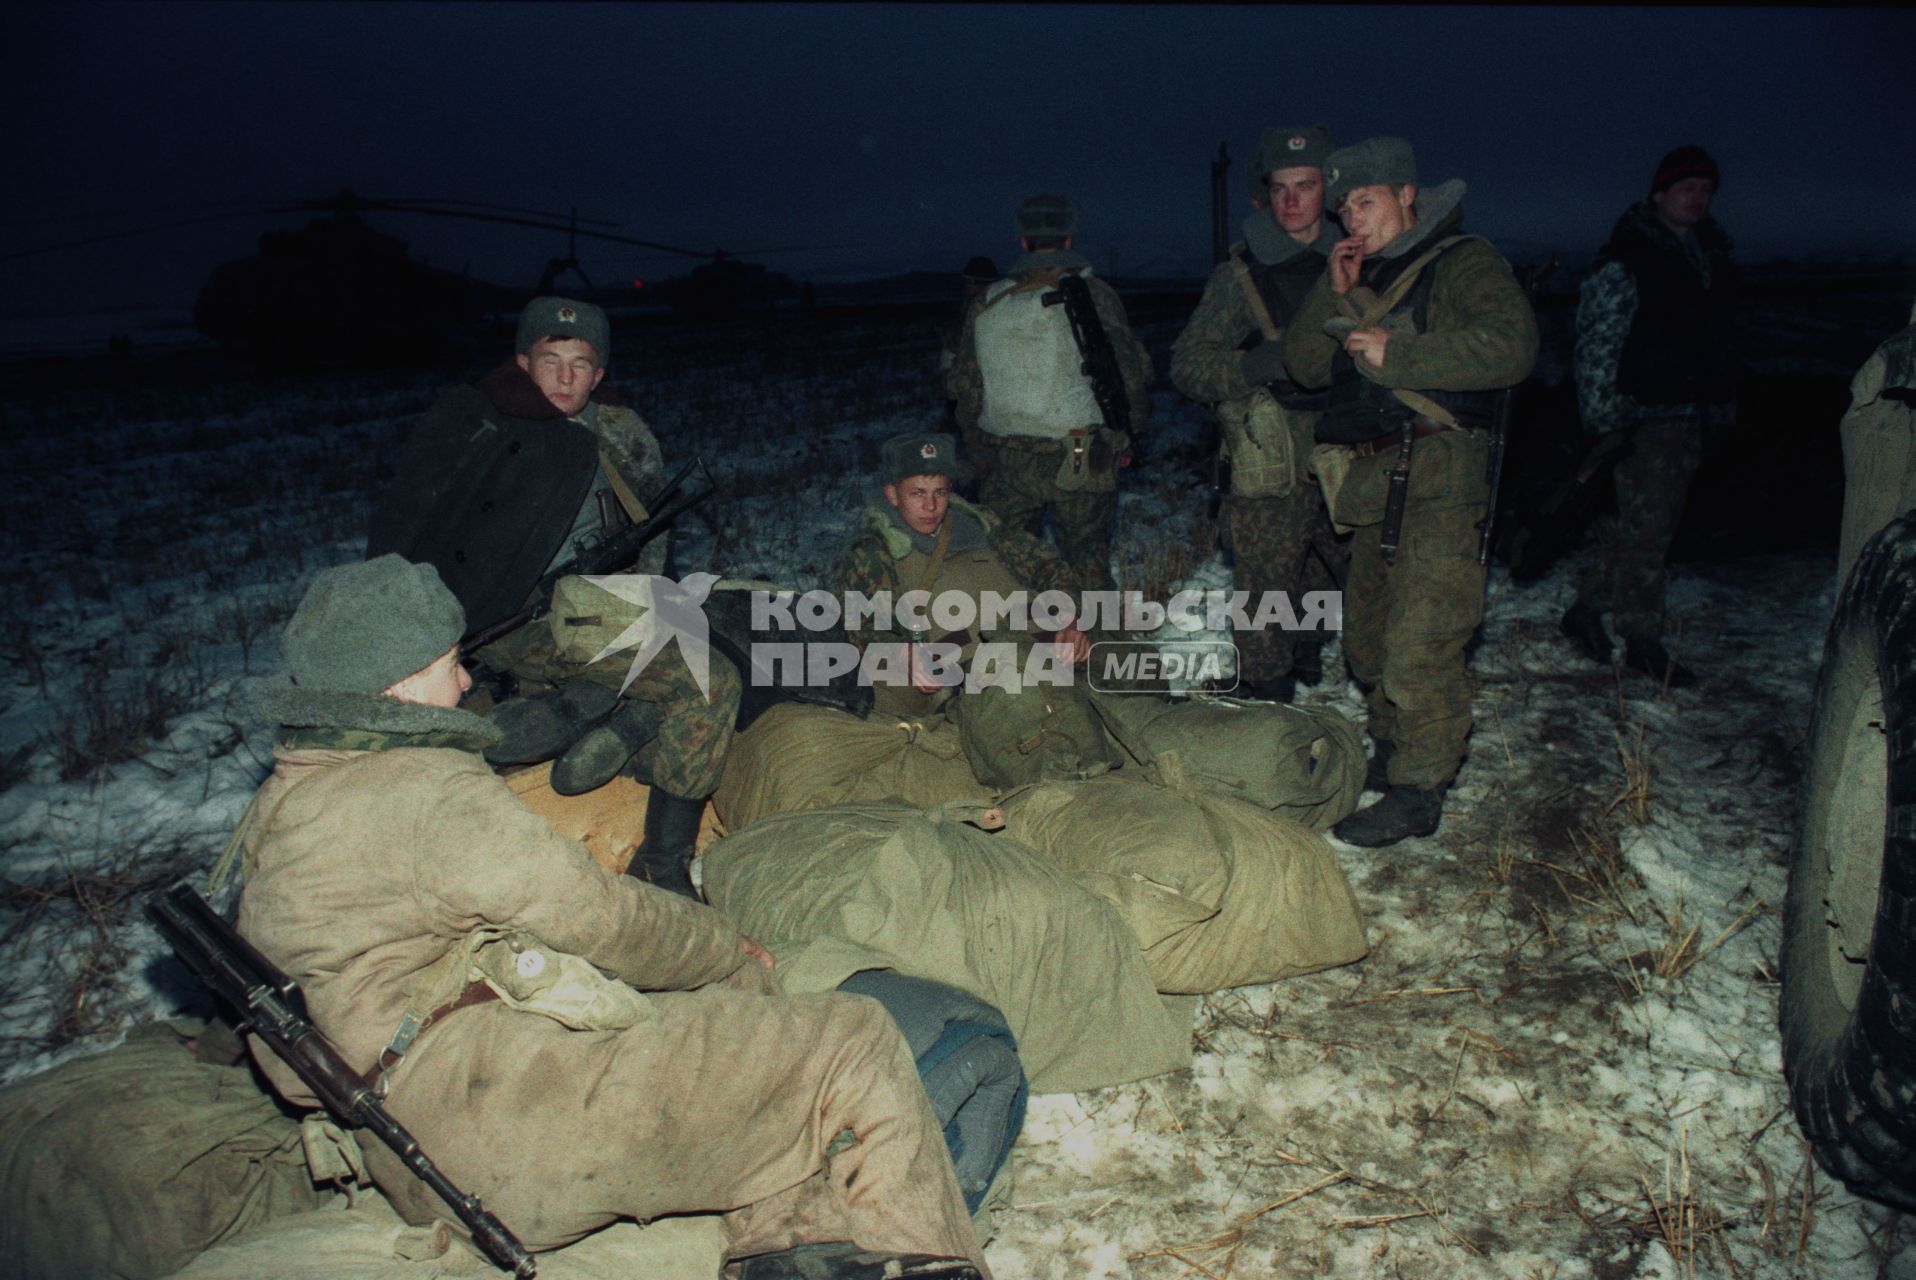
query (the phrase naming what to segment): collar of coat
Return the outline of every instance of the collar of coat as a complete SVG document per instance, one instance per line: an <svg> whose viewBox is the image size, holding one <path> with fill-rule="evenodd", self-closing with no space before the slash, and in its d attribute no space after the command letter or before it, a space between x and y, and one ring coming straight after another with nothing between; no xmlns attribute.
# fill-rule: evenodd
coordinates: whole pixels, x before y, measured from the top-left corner
<svg viewBox="0 0 1916 1280"><path fill-rule="evenodd" d="M1635 203L1620 216L1605 248L1606 255L1626 250L1633 244L1701 264L1706 270L1710 264L1729 258L1734 250L1729 235L1715 219L1706 216L1695 229L1692 239L1686 244L1657 214L1654 206L1648 198Z"/></svg>
<svg viewBox="0 0 1916 1280"><path fill-rule="evenodd" d="M520 367L514 359L509 359L481 378L476 386L498 413L508 417L537 421L557 420L565 417L538 387L528 371ZM590 404L623 407L627 403L608 380L603 380L591 395Z"/></svg>
<svg viewBox="0 0 1916 1280"><path fill-rule="evenodd" d="M1008 272L1008 276L1017 276L1027 272L1047 269L1074 270L1089 273L1092 267L1091 261L1074 250L1064 249L1060 250L1047 250L1025 253L1012 263Z"/></svg>
<svg viewBox="0 0 1916 1280"><path fill-rule="evenodd" d="M1327 216L1320 219L1318 236L1309 244L1302 243L1281 229L1266 210L1257 210L1243 222L1244 242L1259 264L1273 266L1310 252L1327 258L1337 239L1331 229L1331 219Z"/></svg>
<svg viewBox="0 0 1916 1280"><path fill-rule="evenodd" d="M935 549L937 535L920 533L905 524L899 512L880 495L879 500L865 510L864 519L868 531L878 537L893 560L902 560L914 550L930 555ZM947 517L953 528L947 552L976 550L988 546L997 520L991 513L952 495Z"/></svg>
<svg viewBox="0 0 1916 1280"><path fill-rule="evenodd" d="M1460 179L1454 179L1437 186L1419 190L1413 206L1417 223L1389 242L1374 256L1386 260L1407 256L1455 231L1462 223L1461 201L1465 193L1465 183Z"/></svg>
<svg viewBox="0 0 1916 1280"><path fill-rule="evenodd" d="M400 747L450 747L477 752L502 740L501 732L487 719L466 710L403 701L377 694L351 693L305 688L286 681L260 681L251 690L253 702L265 719L286 729L281 745L382 751Z"/></svg>

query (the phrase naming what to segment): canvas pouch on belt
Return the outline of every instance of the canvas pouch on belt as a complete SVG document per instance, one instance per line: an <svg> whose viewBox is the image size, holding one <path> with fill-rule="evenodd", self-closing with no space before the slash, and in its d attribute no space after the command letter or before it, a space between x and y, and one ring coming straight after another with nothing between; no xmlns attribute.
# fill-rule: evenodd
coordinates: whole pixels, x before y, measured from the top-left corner
<svg viewBox="0 0 1916 1280"><path fill-rule="evenodd" d="M1221 430L1221 449L1231 465L1231 493L1236 496L1250 498L1285 497L1295 491L1301 478L1302 420L1288 412L1265 387L1258 387L1248 396L1219 402L1217 409Z"/></svg>

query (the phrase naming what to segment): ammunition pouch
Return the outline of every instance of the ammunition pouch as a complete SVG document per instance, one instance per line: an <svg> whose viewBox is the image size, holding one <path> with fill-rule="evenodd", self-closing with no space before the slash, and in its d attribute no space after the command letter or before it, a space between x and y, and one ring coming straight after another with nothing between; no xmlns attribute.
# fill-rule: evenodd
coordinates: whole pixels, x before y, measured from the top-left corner
<svg viewBox="0 0 1916 1280"><path fill-rule="evenodd" d="M1221 430L1220 451L1230 464L1230 492L1235 496L1249 498L1284 497L1294 492L1302 478L1302 464L1309 438L1304 415L1287 410L1267 388L1259 387L1248 396L1222 401L1217 408Z"/></svg>
<svg viewBox="0 0 1916 1280"><path fill-rule="evenodd" d="M1115 492L1118 486L1118 458L1129 450L1131 443L1128 433L1101 426L1093 426L1071 432L1062 440L1063 454L1054 482L1059 491L1104 493Z"/></svg>

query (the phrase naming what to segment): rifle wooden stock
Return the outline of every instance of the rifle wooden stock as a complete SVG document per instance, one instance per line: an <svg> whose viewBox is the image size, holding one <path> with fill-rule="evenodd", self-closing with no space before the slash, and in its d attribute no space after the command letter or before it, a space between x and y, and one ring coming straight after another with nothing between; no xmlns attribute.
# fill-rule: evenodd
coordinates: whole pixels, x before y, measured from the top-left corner
<svg viewBox="0 0 1916 1280"><path fill-rule="evenodd" d="M346 1127L371 1131L423 1182L451 1208L489 1259L523 1280L536 1276L536 1263L509 1229L475 1197L461 1192L422 1151L416 1139L386 1112L380 1092L342 1058L306 1016L303 997L296 983L250 945L189 886L181 885L149 899L147 913L176 953L234 1014L242 1028L260 1037L296 1073L333 1117Z"/></svg>

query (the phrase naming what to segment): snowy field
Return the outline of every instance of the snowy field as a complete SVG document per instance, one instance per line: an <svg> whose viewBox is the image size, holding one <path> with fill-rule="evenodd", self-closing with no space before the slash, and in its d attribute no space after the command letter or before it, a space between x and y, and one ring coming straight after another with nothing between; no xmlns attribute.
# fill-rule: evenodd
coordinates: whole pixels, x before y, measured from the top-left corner
<svg viewBox="0 0 1916 1280"><path fill-rule="evenodd" d="M1372 954L1348 969L1207 997L1196 1015L1193 1071L1094 1093L1035 1099L990 1257L1000 1277L1506 1277L1516 1280L1916 1277L1916 1225L1852 1197L1814 1168L1787 1108L1775 1024L1784 857L1815 661L1833 586L1831 555L1797 554L1693 565L1671 598L1704 684L1670 696L1575 657L1554 624L1573 593L1574 563L1531 585L1493 575L1484 634L1473 658L1477 722L1469 759L1437 837L1340 854L1367 917ZM15 487L0 516L8 672L0 709L0 1080L112 1044L130 1020L174 1011L184 991L136 906L146 891L207 870L267 767L272 736L249 713L243 682L279 669L276 633L314 570L359 555L368 498L397 437L444 377L398 373L347 380L211 384L12 398L0 411L0 465ZM879 439L938 422L931 387L940 318L883 324L633 334L615 370L676 460L703 451L722 493L683 526L677 566L820 585L864 500ZM1230 580L1211 547L1198 468L1207 424L1162 381L1175 316L1143 327L1161 371L1148 457L1121 500L1120 582L1154 593ZM1358 715L1355 691L1334 680L1308 695Z"/></svg>

